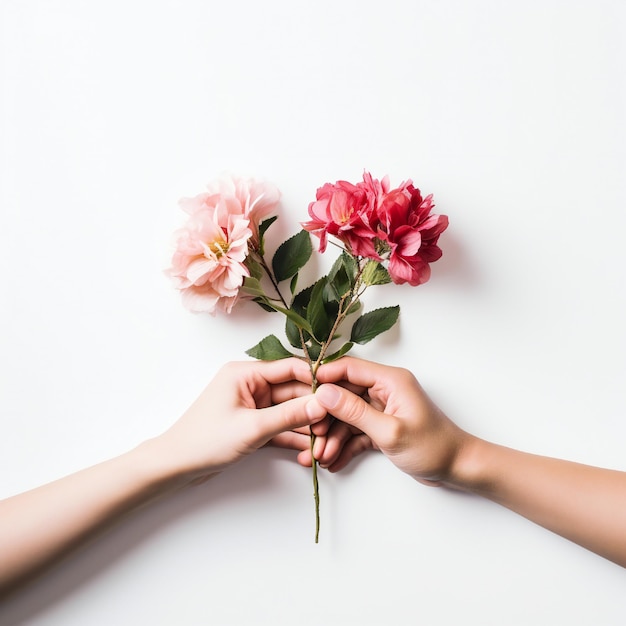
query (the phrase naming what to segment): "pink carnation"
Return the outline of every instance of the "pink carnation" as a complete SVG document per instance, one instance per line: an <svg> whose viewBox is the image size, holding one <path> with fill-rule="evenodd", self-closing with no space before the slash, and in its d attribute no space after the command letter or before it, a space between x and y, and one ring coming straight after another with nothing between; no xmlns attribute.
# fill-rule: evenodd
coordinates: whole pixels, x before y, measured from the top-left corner
<svg viewBox="0 0 626 626"><path fill-rule="evenodd" d="M181 200L180 205L190 216L187 222L176 234L176 247L168 273L174 280L175 286L182 291L183 304L192 311L214 313L218 310L230 313L239 296L239 291L249 271L244 263L249 251L249 246L256 248L258 244L258 224L276 209L280 196L278 189L272 185L249 179L224 178L207 186L208 191L194 197Z"/></svg>

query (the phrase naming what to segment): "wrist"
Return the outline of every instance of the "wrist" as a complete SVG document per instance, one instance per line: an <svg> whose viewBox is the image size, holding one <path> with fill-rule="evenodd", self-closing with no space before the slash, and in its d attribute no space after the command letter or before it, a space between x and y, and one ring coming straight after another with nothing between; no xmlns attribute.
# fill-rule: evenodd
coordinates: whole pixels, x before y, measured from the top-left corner
<svg viewBox="0 0 626 626"><path fill-rule="evenodd" d="M194 454L182 446L170 431L141 443L133 452L140 456L147 475L153 484L164 491L173 490L186 486L191 483L200 483L219 473L223 468L218 467L212 468L206 465L206 460L194 459Z"/></svg>
<svg viewBox="0 0 626 626"><path fill-rule="evenodd" d="M491 469L493 465L494 449L499 446L469 434L466 434L460 445L451 468L448 479L446 483L451 487L461 490L474 493L486 493L493 487L493 478Z"/></svg>

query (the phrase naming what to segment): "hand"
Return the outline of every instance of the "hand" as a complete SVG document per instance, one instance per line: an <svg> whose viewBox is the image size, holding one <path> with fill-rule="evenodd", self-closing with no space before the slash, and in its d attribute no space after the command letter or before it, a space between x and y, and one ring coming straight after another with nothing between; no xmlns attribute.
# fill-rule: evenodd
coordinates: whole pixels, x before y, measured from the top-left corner
<svg viewBox="0 0 626 626"><path fill-rule="evenodd" d="M321 465L334 472L345 466L354 456L369 448L378 448L399 468L421 482L434 486L452 479L454 464L464 444L470 437L443 414L439 408L429 399L415 378L409 371L349 357L345 357L334 362L324 365L318 370L317 377L321 384L316 393L316 399L337 420L328 431L324 449L318 458Z"/></svg>
<svg viewBox="0 0 626 626"><path fill-rule="evenodd" d="M162 448L161 459L174 467L173 473L195 482L201 481L218 472L271 441L275 445L303 450L309 439L304 433L311 425L316 435L323 436L328 431L329 421L324 419L327 414L311 393L311 376L308 365L303 361L295 358L269 362L251 362L231 363L224 366L187 411L173 426L156 440Z"/></svg>

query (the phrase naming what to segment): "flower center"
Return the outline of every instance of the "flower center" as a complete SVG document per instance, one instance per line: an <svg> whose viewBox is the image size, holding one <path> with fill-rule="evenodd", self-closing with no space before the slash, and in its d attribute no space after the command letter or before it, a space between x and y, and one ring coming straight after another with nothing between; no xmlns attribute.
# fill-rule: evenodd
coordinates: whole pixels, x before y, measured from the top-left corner
<svg viewBox="0 0 626 626"><path fill-rule="evenodd" d="M209 244L209 249L215 254L218 259L227 253L230 247L228 242L222 239L223 240L216 240Z"/></svg>
<svg viewBox="0 0 626 626"><path fill-rule="evenodd" d="M346 208L348 207L344 208L341 214L339 219L339 223L340 225L344 225L350 221L351 215L352 215L354 211L354 207L352 207Z"/></svg>

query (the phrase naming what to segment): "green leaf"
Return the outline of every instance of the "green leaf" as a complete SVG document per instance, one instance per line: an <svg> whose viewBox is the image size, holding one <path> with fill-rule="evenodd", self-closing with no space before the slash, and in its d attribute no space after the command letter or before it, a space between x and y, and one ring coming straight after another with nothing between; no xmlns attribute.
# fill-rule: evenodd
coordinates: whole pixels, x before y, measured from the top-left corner
<svg viewBox="0 0 626 626"><path fill-rule="evenodd" d="M265 298L258 297L253 300L253 301L258 304L261 308L268 312L272 313L276 312L276 310L267 304L267 299Z"/></svg>
<svg viewBox="0 0 626 626"><path fill-rule="evenodd" d="M367 313L357 319L352 328L351 337L351 341L360 344L364 344L370 341L378 335L392 327L398 319L400 307L398 306L380 308Z"/></svg>
<svg viewBox="0 0 626 626"><path fill-rule="evenodd" d="M246 351L246 354L252 357L260 360L269 361L277 360L294 356L292 353L285 349L282 344L276 336L272 334L266 337L260 342L252 348Z"/></svg>
<svg viewBox="0 0 626 626"><path fill-rule="evenodd" d="M312 330L312 334L318 342L323 343L329 341L329 335L336 320L339 312L339 304L334 298L334 294L333 290L329 288L327 277L323 277L314 284L309 303L306 312L306 316L311 325Z"/></svg>
<svg viewBox="0 0 626 626"><path fill-rule="evenodd" d="M329 303L339 303L342 294L340 295L331 283L327 281L322 292L322 297L324 302Z"/></svg>
<svg viewBox="0 0 626 626"><path fill-rule="evenodd" d="M386 268L380 263L374 260L369 260L365 266L362 275L363 282L369 286L387 284L391 282L391 278Z"/></svg>
<svg viewBox="0 0 626 626"><path fill-rule="evenodd" d="M321 349L321 345L313 339L307 346L307 352L309 357L312 361L316 361L320 355Z"/></svg>
<svg viewBox="0 0 626 626"><path fill-rule="evenodd" d="M270 226L278 219L278 216L274 216L262 221L259 225L259 252L263 257L264 253L264 237L265 233Z"/></svg>
<svg viewBox="0 0 626 626"><path fill-rule="evenodd" d="M361 308L362 304L360 300L357 300L352 303L348 309L347 314L347 315L351 315L357 311Z"/></svg>
<svg viewBox="0 0 626 626"><path fill-rule="evenodd" d="M343 253L334 263L328 275L329 283L336 293L336 299L339 300L353 288L354 284L354 277L348 275L348 272L343 261Z"/></svg>
<svg viewBox="0 0 626 626"><path fill-rule="evenodd" d="M306 316L306 311L310 301L311 295L313 291L315 284L304 289L295 295L292 302L291 307L295 311L302 316Z"/></svg>
<svg viewBox="0 0 626 626"><path fill-rule="evenodd" d="M302 230L299 233L288 239L280 245L275 254L272 261L272 267L275 278L279 282L292 277L306 264L312 253L312 245L309 232Z"/></svg>
<svg viewBox="0 0 626 626"><path fill-rule="evenodd" d="M298 273L296 273L292 278L290 282L290 291L292 295L293 296L296 290L298 278Z"/></svg>
<svg viewBox="0 0 626 626"><path fill-rule="evenodd" d="M303 329L305 342L311 338L310 330L311 330L309 322L305 320L307 309L313 289L312 285L297 293L293 298L290 308L293 314L298 315L307 323L305 327L301 322L299 326L290 319L286 319L285 332L291 345L298 348L302 348L300 337L299 328Z"/></svg>
<svg viewBox="0 0 626 626"><path fill-rule="evenodd" d="M352 278L353 284L358 270L358 264L354 256L353 256L344 250L340 257L348 275Z"/></svg>
<svg viewBox="0 0 626 626"><path fill-rule="evenodd" d="M287 318L285 324L285 334L289 342L293 347L298 348L302 348L302 344L301 339L300 330L291 320ZM307 334L307 339L311 336ZM302 331L303 333L306 331Z"/></svg>
<svg viewBox="0 0 626 626"><path fill-rule="evenodd" d="M253 277L245 277L243 284L240 291L248 295L263 298L265 298L265 294L261 285L258 279Z"/></svg>
<svg viewBox="0 0 626 626"><path fill-rule="evenodd" d="M269 306L271 306L274 310L282 313L289 319L298 327L303 329L310 333L312 333L311 325L308 321L292 309L286 309L275 304L271 302L268 302Z"/></svg>
<svg viewBox="0 0 626 626"><path fill-rule="evenodd" d="M339 350L328 356L323 359L323 363L327 363L338 359L343 356L352 348L354 344L352 342L348 342L342 346Z"/></svg>
<svg viewBox="0 0 626 626"><path fill-rule="evenodd" d="M334 320L329 318L324 303L323 293L327 283L326 276L315 283L311 294L310 301L307 308L306 315L312 329L312 335L321 343L326 341L331 330Z"/></svg>
<svg viewBox="0 0 626 626"><path fill-rule="evenodd" d="M252 255L248 255L244 262L246 266L250 272L250 276L260 281L263 275L263 269L259 262L254 259Z"/></svg>

